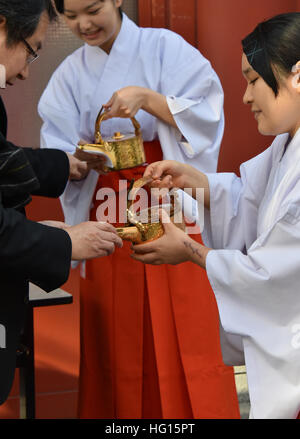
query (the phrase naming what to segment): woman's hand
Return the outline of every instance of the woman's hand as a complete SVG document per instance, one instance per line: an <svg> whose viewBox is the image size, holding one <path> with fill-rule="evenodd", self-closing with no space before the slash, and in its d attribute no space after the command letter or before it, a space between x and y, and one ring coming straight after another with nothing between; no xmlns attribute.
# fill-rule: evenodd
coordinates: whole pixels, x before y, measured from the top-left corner
<svg viewBox="0 0 300 439"><path fill-rule="evenodd" d="M145 263L155 265L167 264L176 265L183 262L191 261L205 269L206 263L206 256L210 250L204 246L199 244L193 240L184 232L173 224L165 211L162 209L160 212L160 218L163 224L164 230L164 235L160 238L149 243L136 245L132 246L133 253L131 257L136 260Z"/></svg>
<svg viewBox="0 0 300 439"><path fill-rule="evenodd" d="M169 189L174 187L183 189L186 185L187 178L189 169L188 165L185 165L179 162L171 160L165 160L163 161L155 162L149 165L146 169L143 176L145 178L151 177L154 180L150 183L152 187L163 188L167 188Z"/></svg>
<svg viewBox="0 0 300 439"><path fill-rule="evenodd" d="M127 118L131 118L135 116L137 112L141 109L147 112L155 117L176 128L178 127L171 113L165 96L153 90L147 88L136 86L128 86L116 91L108 102L103 106L105 110L105 115L104 119L115 117Z"/></svg>
<svg viewBox="0 0 300 439"><path fill-rule="evenodd" d="M103 107L106 110L104 119L115 117L126 118L130 118L134 117L139 110L143 107L146 93L146 89L142 87L132 86L128 86L117 91L113 94L111 98Z"/></svg>
<svg viewBox="0 0 300 439"><path fill-rule="evenodd" d="M154 179L150 185L157 188L177 188L185 190L195 199L197 200L197 189L204 189L204 205L208 210L210 207L210 197L209 182L207 176L192 166L171 160L165 160L163 161L155 162L149 165L146 169L143 176L145 178L150 178Z"/></svg>

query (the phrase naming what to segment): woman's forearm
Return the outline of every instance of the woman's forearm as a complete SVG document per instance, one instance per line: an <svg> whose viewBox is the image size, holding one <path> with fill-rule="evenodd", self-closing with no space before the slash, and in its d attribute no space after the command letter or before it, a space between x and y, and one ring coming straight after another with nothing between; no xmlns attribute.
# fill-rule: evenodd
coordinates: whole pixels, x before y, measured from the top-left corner
<svg viewBox="0 0 300 439"><path fill-rule="evenodd" d="M165 96L157 92L150 89L145 88L142 90L143 98L143 103L142 108L143 110L160 119L164 122L176 128L178 128L174 118L170 110Z"/></svg>

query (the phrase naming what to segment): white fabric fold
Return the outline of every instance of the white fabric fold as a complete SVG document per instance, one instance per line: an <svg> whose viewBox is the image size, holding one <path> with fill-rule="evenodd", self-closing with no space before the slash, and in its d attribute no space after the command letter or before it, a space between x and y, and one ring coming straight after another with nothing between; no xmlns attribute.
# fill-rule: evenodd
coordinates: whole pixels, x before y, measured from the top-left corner
<svg viewBox="0 0 300 439"><path fill-rule="evenodd" d="M300 357L300 314L299 290L300 278L299 262L300 233L300 129L284 151L289 135L282 135L277 137L269 149L241 166L241 178L229 174L209 175L211 202L210 216L206 211L206 221L203 236L204 243L215 249L208 253L206 269L208 277L216 297L222 326L226 334L241 337L243 343L251 404L251 417L256 418L270 418L275 419L296 418L300 411L300 375L299 371ZM233 346L226 338L223 347L224 359L231 364L238 360Z"/></svg>
<svg viewBox="0 0 300 439"><path fill-rule="evenodd" d="M169 126L142 110L137 113L136 117L141 126L144 141L160 140L164 158L173 159L192 164L197 168L210 172L215 172L224 127L223 104L223 93L220 81L209 63L196 49L189 45L178 35L165 29L138 28L124 13L122 27L109 55L98 47L92 47L86 44L67 57L54 73L40 100L38 109L43 122L41 133L41 141L42 147L62 149L73 153L80 138L92 142L94 138L95 121L101 105L108 101L114 92L124 87L133 85L145 87L158 91L167 97L167 101L178 125L179 130ZM66 219L71 225L89 217L90 204L96 185L96 176L92 173L83 183L70 182L61 200ZM131 120L115 118L102 123L101 130L103 137L110 136L116 131L133 132Z"/></svg>

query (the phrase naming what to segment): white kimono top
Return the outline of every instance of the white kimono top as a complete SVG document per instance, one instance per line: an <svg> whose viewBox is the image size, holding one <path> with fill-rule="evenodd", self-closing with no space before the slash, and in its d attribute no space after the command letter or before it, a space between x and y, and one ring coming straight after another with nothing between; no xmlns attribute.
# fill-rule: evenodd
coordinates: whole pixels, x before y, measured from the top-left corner
<svg viewBox="0 0 300 439"><path fill-rule="evenodd" d="M54 73L39 102L38 111L44 122L41 132L41 147L58 148L73 153L80 138L94 142L95 121L101 106L109 100L114 92L126 86L140 86L152 89L166 96L170 110L175 119L179 129L174 128L160 121L142 110L137 113L136 119L141 123L143 139L149 141L159 138L165 159L172 159L187 163L208 172L215 172L224 128L223 103L223 92L219 79L208 61L193 47L177 34L165 29L138 28L124 13L122 26L109 55L98 47L93 47L86 44L65 59ZM61 199L67 224L75 224L87 219L98 176L94 170L83 182L69 182L65 192ZM134 131L130 119L113 118L100 124L102 137L111 136L115 131L127 132Z"/></svg>
<svg viewBox="0 0 300 439"><path fill-rule="evenodd" d="M296 418L300 411L300 128L283 153L289 138L288 134L279 135L267 150L241 166L241 179L233 174L208 174L211 200L210 212L206 212L205 228L202 236L205 244L215 250L209 252L207 259L207 274L216 297L222 326L221 336L224 361L228 364L243 364L243 352L245 356L251 405L251 418Z"/></svg>

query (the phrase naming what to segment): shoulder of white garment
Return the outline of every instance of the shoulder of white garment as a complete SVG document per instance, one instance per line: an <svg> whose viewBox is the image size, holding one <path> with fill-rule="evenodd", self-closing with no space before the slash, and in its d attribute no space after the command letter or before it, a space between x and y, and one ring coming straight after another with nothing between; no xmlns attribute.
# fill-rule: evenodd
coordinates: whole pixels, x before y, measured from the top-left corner
<svg viewBox="0 0 300 439"><path fill-rule="evenodd" d="M274 161L278 160L283 150L284 145L287 139L287 134L283 134L276 137L272 143L272 144L259 154L242 163L240 166L240 171L241 177L246 176L246 174L251 175L251 171L256 172L262 172L262 168L266 170L266 166L267 162L271 167ZM229 175L232 175L232 173L206 173L209 180L212 185L216 184L216 182L222 181L223 178L227 180ZM251 179L249 178L247 183L251 183ZM255 183L255 181L252 182Z"/></svg>
<svg viewBox="0 0 300 439"><path fill-rule="evenodd" d="M141 44L149 47L149 45L157 46L161 54L162 61L167 61L177 63L183 60L186 65L194 61L200 62L199 61L207 63L207 61L204 57L200 52L200 51L190 44L180 35L172 31L165 29L143 28L141 34Z"/></svg>
<svg viewBox="0 0 300 439"><path fill-rule="evenodd" d="M51 77L55 77L57 75L64 73L69 73L71 72L75 74L80 69L82 65L82 61L85 55L86 50L85 46L81 46L81 47L77 49L66 57L60 64L56 69Z"/></svg>
<svg viewBox="0 0 300 439"><path fill-rule="evenodd" d="M163 66L167 66L170 64L173 70L173 63L178 65L182 63L187 66L191 66L195 62L199 65L209 64L205 57L194 47L186 41L183 37L176 33L167 29L161 28L143 28L138 26L123 13L123 22L120 34L116 40L115 44L124 50L128 50L128 45L125 43L131 44L137 37L139 41L139 54L160 54L160 60ZM66 57L56 69L52 76L53 81L58 76L63 75L68 80L67 75L79 76L81 70L85 68L88 63L94 64L96 59L98 63L100 57L108 58L108 55L98 47L89 46L85 44ZM187 56L190 62L187 65Z"/></svg>
<svg viewBox="0 0 300 439"><path fill-rule="evenodd" d="M180 35L168 29L162 28L139 27L123 13L123 22L122 27L124 31L122 38L129 29L133 35L134 32L139 32L140 52L143 53L144 47L147 48L145 53L152 53L148 51L152 47L153 50L159 49L161 55L169 54L175 62L179 60L179 56L184 52L189 54L189 56L206 61L200 51L190 44ZM189 63L193 60L189 59ZM186 58L184 62L187 62ZM163 57L161 57L162 61Z"/></svg>
<svg viewBox="0 0 300 439"><path fill-rule="evenodd" d="M283 134L275 137L271 145L259 154L241 164L240 169L241 180L242 180L244 187L244 193L247 198L249 198L251 194L257 196L257 203L259 204L267 186L271 170L279 161L283 153L285 144L288 138L288 134Z"/></svg>
<svg viewBox="0 0 300 439"><path fill-rule="evenodd" d="M271 155L273 159L276 159L278 155L282 153L283 151L284 146L288 138L288 134L284 132L284 134L277 135L269 146L259 154L253 158L258 158L263 156L266 152L267 151ZM248 160L250 161L253 159ZM247 162L244 163L248 163L248 161Z"/></svg>
<svg viewBox="0 0 300 439"><path fill-rule="evenodd" d="M77 83L76 78L80 78L81 74L80 74L82 67L82 59L84 55L84 45L73 52L73 53L67 56L55 70L52 75L42 95L38 106L40 112L44 103L48 100L53 106L55 99L61 100L60 99L63 95L66 99L65 93L68 92L73 93L73 90L77 88Z"/></svg>

